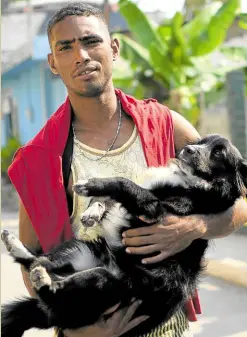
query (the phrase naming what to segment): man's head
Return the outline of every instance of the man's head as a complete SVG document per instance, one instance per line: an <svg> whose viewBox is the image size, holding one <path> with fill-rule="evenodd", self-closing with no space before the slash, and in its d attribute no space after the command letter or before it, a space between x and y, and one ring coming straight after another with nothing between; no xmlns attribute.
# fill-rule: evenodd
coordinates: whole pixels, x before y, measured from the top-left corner
<svg viewBox="0 0 247 337"><path fill-rule="evenodd" d="M101 11L89 5L81 3L72 3L60 9L49 21L47 31L52 54L48 54L48 60L52 73L60 75L69 92L86 97L94 97L98 96L112 85L112 67L113 61L118 57L119 45L117 39L111 40L105 20Z"/></svg>

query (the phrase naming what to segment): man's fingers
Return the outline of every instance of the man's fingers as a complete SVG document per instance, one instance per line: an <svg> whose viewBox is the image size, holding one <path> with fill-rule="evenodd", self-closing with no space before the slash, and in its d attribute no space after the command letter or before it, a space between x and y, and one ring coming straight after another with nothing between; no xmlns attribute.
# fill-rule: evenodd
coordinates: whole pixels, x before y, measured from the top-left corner
<svg viewBox="0 0 247 337"><path fill-rule="evenodd" d="M139 306L140 306L142 302L141 300L137 300L130 304L130 305L127 309L127 310L122 320L122 323L120 323L124 326L129 323L129 322Z"/></svg>
<svg viewBox="0 0 247 337"><path fill-rule="evenodd" d="M154 245L156 244L142 247L133 248L135 247L128 247L126 248L126 252L130 254L144 255L146 254L153 253L157 252L161 250L161 247L158 245Z"/></svg>
<svg viewBox="0 0 247 337"><path fill-rule="evenodd" d="M142 262L144 264L150 264L159 262L163 260L169 256L172 255L167 252L162 252L156 256L149 258L143 259Z"/></svg>
<svg viewBox="0 0 247 337"><path fill-rule="evenodd" d="M126 238L122 240L123 244L126 246L135 247L139 246L143 246L152 244L156 243L158 239L156 235L147 235L145 236L129 238Z"/></svg>
<svg viewBox="0 0 247 337"><path fill-rule="evenodd" d="M155 225L151 226L143 227L136 229L131 229L124 232L123 232L122 236L125 237L135 237L144 235L148 235L153 234L157 232L157 226Z"/></svg>
<svg viewBox="0 0 247 337"><path fill-rule="evenodd" d="M126 327L122 330L119 336L120 336L125 333L132 329L141 323L149 318L151 316L142 316L138 317L129 322Z"/></svg>
<svg viewBox="0 0 247 337"><path fill-rule="evenodd" d="M179 221L179 217L178 216L170 215L166 215L161 222L162 222L163 225L168 225L175 224Z"/></svg>
<svg viewBox="0 0 247 337"><path fill-rule="evenodd" d="M158 222L157 221L157 219L149 219L144 216L139 216L139 219L145 222L150 224Z"/></svg>
<svg viewBox="0 0 247 337"><path fill-rule="evenodd" d="M102 315L102 316L110 314L116 311L119 306L121 302L118 303L111 307L106 310Z"/></svg>

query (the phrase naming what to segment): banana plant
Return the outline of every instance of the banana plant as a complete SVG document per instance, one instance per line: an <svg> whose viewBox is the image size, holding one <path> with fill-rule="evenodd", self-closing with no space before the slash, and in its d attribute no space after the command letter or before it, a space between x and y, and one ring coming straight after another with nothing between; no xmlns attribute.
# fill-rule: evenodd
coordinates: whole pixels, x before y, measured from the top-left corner
<svg viewBox="0 0 247 337"><path fill-rule="evenodd" d="M232 25L240 6L239 0L228 0L224 3L214 2L202 10L189 22L185 24L183 14L178 11L171 20L157 27L153 26L145 14L130 0L119 0L119 10L126 20L131 33L131 38L122 34L114 34L120 40L121 52L121 57L129 63L129 69L132 73L130 77L130 93L141 95L149 93L156 97L171 108L180 112L195 125L198 121L200 113L197 96L203 88L202 84L210 91L217 83L220 75L216 73L210 63L209 57L225 40L228 28ZM119 73L116 81L121 87L121 77ZM125 77L125 72L121 72L123 81Z"/></svg>

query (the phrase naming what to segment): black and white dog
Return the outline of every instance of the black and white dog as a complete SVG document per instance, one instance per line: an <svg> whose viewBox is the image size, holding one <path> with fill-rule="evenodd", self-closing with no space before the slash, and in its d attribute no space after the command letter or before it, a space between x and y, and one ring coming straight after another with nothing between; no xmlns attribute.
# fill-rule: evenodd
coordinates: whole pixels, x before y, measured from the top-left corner
<svg viewBox="0 0 247 337"><path fill-rule="evenodd" d="M194 240L190 246L181 252L156 264L142 265L140 256L131 256L125 253L121 233L128 228L142 227L148 224L139 219L139 215L157 221L168 212L178 215L203 214L215 214L226 210L233 205L236 199L246 195L247 179L247 164L242 158L238 150L226 139L218 135L211 135L195 143L187 146L181 151L176 159L170 161L167 167L149 168L140 186L124 178L104 179L93 179L76 183L73 190L80 195L92 196L91 205L82 216L82 221L89 226L100 226L99 237L94 241L81 241L76 239L63 243L48 254L36 256L22 245L20 241L6 230L2 230L2 239L15 261L23 265L29 272L31 282L39 298L25 298L2 306L2 337L21 337L26 330L32 328L47 329L55 326L64 329L74 329L94 323L106 309L121 301L122 305L129 304L132 296L143 301L135 315L149 315L149 319L126 334L130 336L136 336L149 332L163 321L169 319L174 312L180 308L194 291L203 267L203 258L208 244L207 240L200 239Z"/></svg>

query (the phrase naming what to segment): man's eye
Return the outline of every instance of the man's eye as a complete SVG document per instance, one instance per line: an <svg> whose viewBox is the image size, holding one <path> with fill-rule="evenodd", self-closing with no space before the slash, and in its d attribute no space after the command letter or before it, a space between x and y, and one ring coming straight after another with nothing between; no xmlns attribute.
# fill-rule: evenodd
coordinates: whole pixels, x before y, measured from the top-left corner
<svg viewBox="0 0 247 337"><path fill-rule="evenodd" d="M60 48L60 52L61 51L67 50L71 48L69 45L65 45L67 46L62 46L64 47Z"/></svg>

